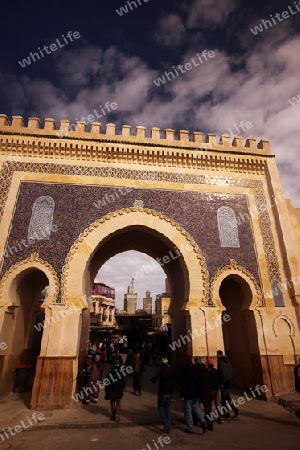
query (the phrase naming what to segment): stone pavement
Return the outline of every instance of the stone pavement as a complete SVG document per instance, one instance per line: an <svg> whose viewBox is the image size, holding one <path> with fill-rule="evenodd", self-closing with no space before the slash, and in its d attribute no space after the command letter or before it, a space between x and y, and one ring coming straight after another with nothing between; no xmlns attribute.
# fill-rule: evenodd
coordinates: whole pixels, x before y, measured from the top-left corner
<svg viewBox="0 0 300 450"><path fill-rule="evenodd" d="M137 430L143 430L144 435L157 437L157 433L162 433L156 409L156 395L157 385L153 385L149 380L157 368L147 367L143 375L142 396L133 396L131 379L129 379L122 403L121 423L117 424L109 420L109 402L104 400L104 390L100 389L100 399L98 404L84 405L80 402L75 403L72 409L38 412L44 414L45 419L34 426L28 426L29 420L33 423L32 414L36 411L29 409L30 394L11 394L0 402L0 431L3 436L0 440L0 450L7 448L15 448L14 443L29 441L36 439L40 440L49 436L49 446L43 446L43 450L55 448L53 439L64 436L60 432L66 432L70 443L64 449L77 448L70 444L71 440L82 433L90 431L95 438L99 440L99 433L115 433L120 436L125 433L128 437ZM300 394L290 394L281 399L282 404L286 402L285 407L279 405L274 402L268 402L252 399L240 407L241 414L236 418L222 424L214 424L214 433L205 433L211 436L219 435L219 438L213 438L213 442L218 443L214 439L224 439L229 430L238 433L239 439L244 439L245 433L253 438L252 434L256 432L266 436L271 432L270 439L280 430L280 440L285 436L284 429L289 437L289 447L283 441L281 449L299 449L300 433L300 419L295 414L295 409L300 408ZM176 434L180 443L185 435L183 431L185 424L183 419L182 406L178 392L175 392L172 404L172 413L173 429L171 435ZM27 428L13 436L6 431L9 427L13 428L21 424L23 420ZM233 390L233 398L242 397L244 392ZM196 435L203 434L199 427L196 431ZM257 449L267 448L258 443ZM152 444L152 449L148 448L144 450L156 450ZM191 443L194 436L188 436ZM280 441L275 441L275 448L280 448L276 444ZM248 448L243 446L229 448ZM116 450L116 443L111 450ZM86 444L90 442L87 436ZM293 439L295 439L295 446L293 447ZM27 448L34 450L33 446ZM8 447L8 443L14 446ZM143 440L145 446L147 441Z"/></svg>
<svg viewBox="0 0 300 450"><path fill-rule="evenodd" d="M100 389L99 403L86 405L79 401L74 403L72 409L66 409L50 411L37 411L45 415L45 420L37 425L38 429L63 428L106 427L117 426L110 421L110 414L109 401L104 401L104 389ZM150 379L155 373L158 367L147 366L143 374L142 387L142 396L136 396L133 394L132 383L132 378L127 377L127 384L122 402L122 426L129 426L133 424L155 423L158 422L158 418L156 406L157 396L156 398L157 386L151 383ZM0 430L18 423L27 416L31 417L33 410L29 409L30 393L20 394L12 393L0 402ZM179 395L176 395L173 402L174 418L182 418L182 407L179 399ZM111 365L106 364L103 375L105 377Z"/></svg>

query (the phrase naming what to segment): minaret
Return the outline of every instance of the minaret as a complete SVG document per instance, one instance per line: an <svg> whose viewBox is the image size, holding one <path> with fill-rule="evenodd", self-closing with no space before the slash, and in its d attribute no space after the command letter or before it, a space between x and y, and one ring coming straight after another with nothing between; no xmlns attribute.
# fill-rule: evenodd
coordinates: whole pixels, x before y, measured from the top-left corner
<svg viewBox="0 0 300 450"><path fill-rule="evenodd" d="M143 310L147 312L148 314L152 314L152 301L151 292L148 290L147 290L143 299Z"/></svg>
<svg viewBox="0 0 300 450"><path fill-rule="evenodd" d="M134 292L134 279L133 277L129 286L128 285L127 293L124 294L124 310L129 314L135 314L136 308L137 310L137 293Z"/></svg>
<svg viewBox="0 0 300 450"><path fill-rule="evenodd" d="M130 285L128 287L128 293L133 294L134 292L134 278L132 278Z"/></svg>

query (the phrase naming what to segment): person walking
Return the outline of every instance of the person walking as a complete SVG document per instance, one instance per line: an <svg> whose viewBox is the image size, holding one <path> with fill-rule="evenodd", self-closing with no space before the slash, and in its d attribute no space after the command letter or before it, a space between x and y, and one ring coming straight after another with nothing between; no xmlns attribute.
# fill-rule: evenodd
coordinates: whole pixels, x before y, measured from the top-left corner
<svg viewBox="0 0 300 450"><path fill-rule="evenodd" d="M143 367L143 363L141 359L140 358L140 353L136 351L133 363L133 389L134 393L137 397L141 395L141 383Z"/></svg>
<svg viewBox="0 0 300 450"><path fill-rule="evenodd" d="M224 415L227 420L230 420L230 411L228 410L227 403L231 406L230 407L234 412L234 418L239 414L239 410L234 404L231 398L229 391L231 381L233 377L233 370L230 362L227 357L223 354L222 350L217 350L217 356L218 364L217 369L219 373L220 379L221 403Z"/></svg>
<svg viewBox="0 0 300 450"><path fill-rule="evenodd" d="M102 379L102 369L103 367L101 359L99 354L97 353L94 357L94 358L91 369L90 376L88 384L88 387L92 388L92 394L90 397L90 399L92 403L96 403L98 402L99 392L99 383Z"/></svg>
<svg viewBox="0 0 300 450"><path fill-rule="evenodd" d="M112 361L111 360L112 350L112 343L110 339L107 339L106 344L106 348L105 346L106 352L106 357L108 362Z"/></svg>
<svg viewBox="0 0 300 450"><path fill-rule="evenodd" d="M104 364L107 361L107 357L105 344L103 342L102 348L101 346L100 353L101 360Z"/></svg>
<svg viewBox="0 0 300 450"><path fill-rule="evenodd" d="M223 423L220 410L220 379L219 374L216 368L214 368L214 364L213 360L208 359L207 362L208 369L209 375L209 382L211 389L213 402L214 404L217 417L217 422L219 423Z"/></svg>
<svg viewBox="0 0 300 450"><path fill-rule="evenodd" d="M162 359L162 366L158 370L155 376L151 378L151 382L156 383L158 380L158 401L157 403L158 411L163 427L163 431L170 434L171 428L171 405L173 390L173 382L175 376L171 368L168 363L168 359L164 356Z"/></svg>
<svg viewBox="0 0 300 450"><path fill-rule="evenodd" d="M121 406L121 401L123 397L125 386L126 388L126 381L124 371L120 371L121 366L119 360L115 358L111 369L107 376L108 379L112 380L109 384L105 386L105 400L110 400L111 418L112 421L120 422Z"/></svg>
<svg viewBox="0 0 300 450"><path fill-rule="evenodd" d="M188 354L185 358L185 363L180 375L180 398L183 402L184 413L187 427L184 431L187 433L193 433L193 422L192 411L194 411L199 423L200 423L204 434L207 430L206 422L199 407L199 402L201 395L201 381L198 372L196 368L192 363L192 356Z"/></svg>
<svg viewBox="0 0 300 450"><path fill-rule="evenodd" d="M120 365L123 365L123 359L121 354L120 353L120 349L118 346L115 351L112 355L110 363L113 364L116 359L118 359L120 361Z"/></svg>
<svg viewBox="0 0 300 450"><path fill-rule="evenodd" d="M90 388L90 378L93 365L93 351L89 350L87 355L84 360L84 365L80 375L81 381L81 388L80 391L82 388L84 393L83 404L89 404L92 391Z"/></svg>
<svg viewBox="0 0 300 450"><path fill-rule="evenodd" d="M194 357L195 367L197 371L197 375L200 380L201 386L201 390L200 403L203 403L205 418L208 430L213 432L213 421L211 420L212 404L213 399L212 392L209 382L209 372L207 366L202 362L200 356Z"/></svg>
<svg viewBox="0 0 300 450"><path fill-rule="evenodd" d="M134 360L135 358L132 349L128 349L128 353L126 357L125 364L126 367L132 367L132 371L133 370ZM131 371L128 375L130 377L134 376L133 375Z"/></svg>

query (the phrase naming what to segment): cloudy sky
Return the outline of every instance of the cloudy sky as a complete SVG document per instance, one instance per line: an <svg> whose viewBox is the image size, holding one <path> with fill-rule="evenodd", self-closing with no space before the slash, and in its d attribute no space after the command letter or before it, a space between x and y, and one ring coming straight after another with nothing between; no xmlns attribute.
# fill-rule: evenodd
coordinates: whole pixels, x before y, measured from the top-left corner
<svg viewBox="0 0 300 450"><path fill-rule="evenodd" d="M115 102L119 107L101 119L101 123L116 122L118 133L122 124L137 126L183 129L221 134L231 131L236 134L235 127L242 121L251 123L251 128L239 132L242 136L269 139L276 157L284 189L292 198L294 206L300 207L299 146L300 74L300 4L286 0L263 2L256 0L136 0L137 7L132 3L130 8L125 0L89 0L85 2L53 0L45 5L35 0L29 2L17 1L1 3L1 34L0 113L37 117L75 120L93 113L107 102ZM124 265L120 261L114 266L119 278L110 279L112 260L102 269L109 284L116 285L122 282L125 290L134 269L146 263L135 252L130 259L130 269L122 272ZM214 57L182 73L177 67L195 60L205 51L214 51ZM174 71L174 66L179 75L159 86L154 81L163 76L165 71ZM163 277L157 275L157 292L163 290ZM140 296L147 288L156 290L150 281L143 286ZM67 38L68 31L76 32L76 38ZM40 49L44 57L30 56Z"/></svg>

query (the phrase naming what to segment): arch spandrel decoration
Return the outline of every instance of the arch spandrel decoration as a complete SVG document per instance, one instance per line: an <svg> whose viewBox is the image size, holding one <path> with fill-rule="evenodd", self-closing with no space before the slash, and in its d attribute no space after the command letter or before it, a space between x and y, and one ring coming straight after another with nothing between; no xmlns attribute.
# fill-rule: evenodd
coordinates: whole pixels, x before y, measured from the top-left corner
<svg viewBox="0 0 300 450"><path fill-rule="evenodd" d="M230 258L230 263L220 268L214 275L211 280L210 287L210 297L213 304L215 306L221 311L223 311L226 309L221 300L219 293L220 287L223 280L230 275L238 275L246 281L249 285L253 296L251 304L249 308L251 311L257 307L261 307L265 306L265 304L261 290L254 276L246 269L242 266L238 265L236 261Z"/></svg>
<svg viewBox="0 0 300 450"><path fill-rule="evenodd" d="M0 307L6 307L12 305L12 301L10 301L9 291L15 278L26 270L31 268L41 270L47 277L49 281L49 289L46 304L54 304L57 302L59 291L59 279L53 267L46 261L40 258L38 253L34 252L27 258L13 265L9 269L4 275L0 281Z"/></svg>
<svg viewBox="0 0 300 450"><path fill-rule="evenodd" d="M217 219L219 235L220 243L221 247L234 248L239 248L240 246L239 238L238 233L238 228L235 213L233 209L227 206L221 206L217 211Z"/></svg>
<svg viewBox="0 0 300 450"><path fill-rule="evenodd" d="M256 206L258 213L258 218L260 229L263 239L263 246L266 259L267 271L271 283L274 278L280 282L282 278L277 255L270 217L268 208L262 208L267 202L264 191L262 180L243 178L239 177L237 178L217 176L180 173L171 173L152 170L151 177L157 181L191 184L243 187L249 189L253 189ZM0 219L2 216L13 176L14 171L29 171L35 173L50 173L60 175L79 175L109 178L111 177L129 180L138 180L143 179L144 172L140 170L127 169L115 167L79 166L72 166L64 164L54 164L34 163L30 164L21 162L11 162L7 161L4 165L1 172L1 183L2 189L0 193ZM263 173L268 172L267 164L263 162ZM208 170L212 170L210 166Z"/></svg>
<svg viewBox="0 0 300 450"><path fill-rule="evenodd" d="M80 259L80 264L87 266L93 255L96 248L101 241L101 236L96 245L92 250L88 261L81 258L80 248L85 248L91 235L98 230L101 225L110 224L115 221L119 225L116 230L128 225L122 225L124 219L128 216L139 213L139 221L132 222L130 225L143 225L151 229L151 216L154 221L158 219L165 223L169 224L172 232L172 237L165 236L176 245L176 241L185 242L189 248L185 248L186 255L192 258L194 262L193 268L197 270L197 285L202 284L202 289L200 301L203 306L208 302L209 296L209 275L204 257L195 240L177 223L168 217L151 209L139 207L126 208L110 213L96 221L83 231L72 246L66 258L61 277L62 295L62 302L69 305L68 294L68 280L72 273L72 262L75 269L75 258ZM181 251L182 258L186 257L182 251ZM201 280L199 280L199 270L201 274ZM110 228L110 234L115 230ZM81 295L81 292L78 292L78 299ZM161 230L153 227L157 231ZM96 236L99 238L99 234Z"/></svg>

